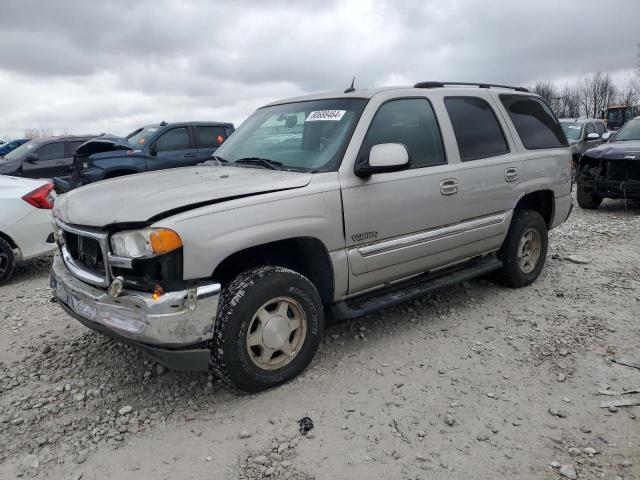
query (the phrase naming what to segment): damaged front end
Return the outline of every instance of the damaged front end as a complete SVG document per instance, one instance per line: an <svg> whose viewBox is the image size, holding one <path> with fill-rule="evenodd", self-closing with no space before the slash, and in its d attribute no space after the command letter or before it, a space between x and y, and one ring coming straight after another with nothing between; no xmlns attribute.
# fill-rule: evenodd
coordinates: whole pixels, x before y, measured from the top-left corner
<svg viewBox="0 0 640 480"><path fill-rule="evenodd" d="M613 156L605 155L592 156L589 150L581 157L577 173L579 180L589 193L604 198L640 198L640 152Z"/></svg>

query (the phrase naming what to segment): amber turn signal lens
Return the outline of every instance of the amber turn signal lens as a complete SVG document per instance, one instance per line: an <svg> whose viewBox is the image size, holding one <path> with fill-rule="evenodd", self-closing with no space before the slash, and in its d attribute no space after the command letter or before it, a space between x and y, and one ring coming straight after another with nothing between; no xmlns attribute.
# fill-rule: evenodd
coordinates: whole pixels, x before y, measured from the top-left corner
<svg viewBox="0 0 640 480"><path fill-rule="evenodd" d="M158 285L156 285L153 290L152 295L153 300L158 300L158 298L164 294L164 291L162 287Z"/></svg>
<svg viewBox="0 0 640 480"><path fill-rule="evenodd" d="M151 232L150 237L150 244L154 253L166 253L182 247L182 241L177 233L168 229L156 229Z"/></svg>

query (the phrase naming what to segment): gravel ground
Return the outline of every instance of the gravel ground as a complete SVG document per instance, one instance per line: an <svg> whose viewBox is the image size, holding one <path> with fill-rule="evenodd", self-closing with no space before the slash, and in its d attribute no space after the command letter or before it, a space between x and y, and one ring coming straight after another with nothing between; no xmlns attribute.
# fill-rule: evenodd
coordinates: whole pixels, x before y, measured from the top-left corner
<svg viewBox="0 0 640 480"><path fill-rule="evenodd" d="M511 291L482 278L424 299L328 327L319 354L304 375L286 385L257 395L243 395L222 385L212 375L169 372L140 354L87 330L49 301L48 257L20 265L12 282L0 287L0 315L5 333L0 337L0 478L110 479L254 478L313 479L416 479L577 478L640 479L640 407L601 408L601 402L622 399L640 401L640 394L622 393L640 387L640 370L610 361L621 357L640 362L640 209L609 200L595 213L576 209L568 222L552 232L548 262L539 280L530 287ZM308 415L315 427L303 436L299 431L298 420Z"/></svg>

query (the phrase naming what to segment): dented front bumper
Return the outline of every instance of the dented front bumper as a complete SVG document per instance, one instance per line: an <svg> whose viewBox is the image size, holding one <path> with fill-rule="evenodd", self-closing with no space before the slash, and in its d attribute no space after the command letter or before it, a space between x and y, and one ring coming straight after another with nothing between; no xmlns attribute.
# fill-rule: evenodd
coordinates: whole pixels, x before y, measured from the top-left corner
<svg viewBox="0 0 640 480"><path fill-rule="evenodd" d="M105 290L91 286L79 280L70 273L60 255L56 254L52 265L51 284L55 297L65 310L88 327L117 340L145 351L167 366L182 370L207 370L209 349L206 342L212 338L221 287L218 283L201 286L188 290L167 293L154 300L151 293L123 290L117 298L108 295ZM184 364L186 357L193 357L193 367ZM171 357L182 357L177 365L172 363Z"/></svg>

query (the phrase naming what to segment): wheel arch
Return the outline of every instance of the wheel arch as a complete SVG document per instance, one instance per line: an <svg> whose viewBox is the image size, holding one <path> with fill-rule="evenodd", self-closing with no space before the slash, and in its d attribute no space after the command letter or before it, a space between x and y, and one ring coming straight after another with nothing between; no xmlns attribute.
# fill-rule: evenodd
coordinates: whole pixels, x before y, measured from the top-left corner
<svg viewBox="0 0 640 480"><path fill-rule="evenodd" d="M514 210L533 210L540 213L549 229L552 227L555 213L555 197L552 190L542 189L526 193L520 198L515 206Z"/></svg>
<svg viewBox="0 0 640 480"><path fill-rule="evenodd" d="M314 284L323 302L328 303L333 302L335 286L333 265L328 250L322 241L314 237L293 237L244 248L226 257L214 269L211 278L225 286L239 274L247 269L259 266L282 266L295 271L305 276Z"/></svg>

